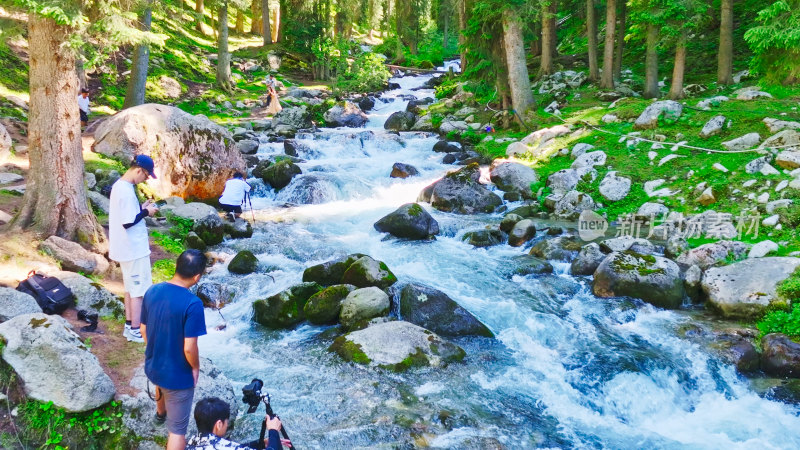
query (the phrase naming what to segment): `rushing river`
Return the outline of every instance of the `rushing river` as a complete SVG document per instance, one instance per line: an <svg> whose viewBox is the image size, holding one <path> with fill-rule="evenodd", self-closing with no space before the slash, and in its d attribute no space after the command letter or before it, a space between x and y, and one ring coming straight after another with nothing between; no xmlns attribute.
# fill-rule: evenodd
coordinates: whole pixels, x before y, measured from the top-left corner
<svg viewBox="0 0 800 450"><path fill-rule="evenodd" d="M676 330L690 320L685 315L614 299L595 299L586 280L569 276L567 264L555 263L554 275L512 276L511 258L528 250L504 245L479 250L461 241L463 233L500 222L501 215L458 216L429 209L443 230L434 242L400 242L375 231L372 223L402 204L415 201L419 191L453 167L441 164L442 155L431 151L436 138L418 133L387 134L381 126L391 113L405 109L408 97L433 97L433 90L417 90L431 75L394 79L402 88L383 94L364 129L324 129L297 137L312 149L300 165L304 173L277 195L261 185L253 199L257 226L252 239L226 241L216 249L230 254L246 248L258 255L264 270L247 276L231 276L220 263L207 278L237 287L236 301L221 310L228 324L224 332L212 329L223 320L216 311L207 310L209 335L200 339L201 354L212 359L239 389L254 377L264 378L274 406L298 448L344 449L364 447L397 448L692 448L735 449L800 448L800 421L797 407L765 399L751 391L749 382L698 345L677 336ZM495 331L497 339L455 339L469 354L463 363L440 369L414 369L401 375L345 362L326 350L335 335L333 329L305 324L293 330L272 331L251 322L252 302L300 282L305 267L356 251L384 261L401 281L416 281L444 291ZM235 436L254 438L264 409L239 419ZM394 162L413 164L421 175L407 179L388 178ZM259 148L260 157L283 153L283 145L265 142ZM301 201L317 203L294 206Z"/></svg>

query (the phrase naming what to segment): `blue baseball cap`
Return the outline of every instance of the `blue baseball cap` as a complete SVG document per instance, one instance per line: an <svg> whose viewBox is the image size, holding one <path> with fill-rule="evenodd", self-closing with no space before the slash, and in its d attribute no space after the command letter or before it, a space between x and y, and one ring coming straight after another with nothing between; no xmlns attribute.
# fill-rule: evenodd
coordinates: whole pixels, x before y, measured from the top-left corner
<svg viewBox="0 0 800 450"><path fill-rule="evenodd" d="M134 159L134 163L139 167L143 169L148 172L149 176L153 178L157 178L154 172L154 162L151 157L143 154L139 154Z"/></svg>

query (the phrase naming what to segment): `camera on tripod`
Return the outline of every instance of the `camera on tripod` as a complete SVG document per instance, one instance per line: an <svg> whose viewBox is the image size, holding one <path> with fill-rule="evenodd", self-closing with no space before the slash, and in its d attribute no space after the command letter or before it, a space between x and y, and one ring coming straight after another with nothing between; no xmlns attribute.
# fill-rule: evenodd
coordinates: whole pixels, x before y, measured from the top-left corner
<svg viewBox="0 0 800 450"><path fill-rule="evenodd" d="M248 407L247 414L254 413L257 409L260 403L263 401L268 405L270 401L269 393L262 394L261 390L264 384L262 380L256 378L251 381L251 383L242 388L243 395L242 400Z"/></svg>
<svg viewBox="0 0 800 450"><path fill-rule="evenodd" d="M275 416L270 403L270 397L268 393L262 391L264 384L262 380L255 378L250 383L241 389L243 394L242 401L249 406L247 412L249 414L253 413L258 409L259 403L264 402L267 415L271 418ZM263 421L259 440L255 448L259 449L263 449L264 439L266 435L266 421ZM281 425L280 432L284 439L289 440L289 437L283 425ZM293 445L289 445L289 448L296 449Z"/></svg>

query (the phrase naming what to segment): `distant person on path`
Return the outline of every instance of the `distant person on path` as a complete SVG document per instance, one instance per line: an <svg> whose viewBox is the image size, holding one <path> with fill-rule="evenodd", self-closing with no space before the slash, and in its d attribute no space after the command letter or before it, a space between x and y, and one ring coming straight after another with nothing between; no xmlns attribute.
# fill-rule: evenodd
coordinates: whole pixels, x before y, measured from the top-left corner
<svg viewBox="0 0 800 450"><path fill-rule="evenodd" d="M269 87L268 91L268 95L266 115L275 115L282 110L277 92L274 87Z"/></svg>
<svg viewBox="0 0 800 450"><path fill-rule="evenodd" d="M224 190L222 195L219 199L221 209L226 212L231 221L240 216L242 212L242 206L252 187L244 180L242 173L236 172L231 179L226 181Z"/></svg>
<svg viewBox="0 0 800 450"><path fill-rule="evenodd" d="M135 186L151 177L155 179L153 159L146 155L137 155L133 160L130 167L122 177L114 183L111 190L109 206L109 258L120 263L125 291L124 303L126 320L123 335L128 341L144 343L140 330L142 298L152 283L149 240L144 218L155 214L158 210L150 200L140 205Z"/></svg>
<svg viewBox="0 0 800 450"><path fill-rule="evenodd" d="M200 400L195 407L194 415L198 430L198 434L189 439L186 450L252 450L259 445L257 440L247 445L241 445L226 439L225 436L229 427L230 413L230 407L227 402L216 397L211 397ZM282 442L280 438L281 420L276 416L272 418L265 418L268 434L264 447L267 450L282 450Z"/></svg>
<svg viewBox="0 0 800 450"><path fill-rule="evenodd" d="M81 126L86 127L88 123L88 117L89 111L90 101L88 97L89 92L87 88L82 88L80 93L77 97L77 102L79 107L80 115Z"/></svg>
<svg viewBox="0 0 800 450"><path fill-rule="evenodd" d="M199 281L206 268L207 258L202 252L192 249L183 252L177 259L175 274L171 280L152 286L145 295L142 310L142 334L146 341L145 358L145 375L156 387L156 419L160 422L165 421L168 432L167 450L184 450L186 443L185 437L189 422L195 387L198 381L200 368L198 337L206 334L203 302L188 289Z"/></svg>

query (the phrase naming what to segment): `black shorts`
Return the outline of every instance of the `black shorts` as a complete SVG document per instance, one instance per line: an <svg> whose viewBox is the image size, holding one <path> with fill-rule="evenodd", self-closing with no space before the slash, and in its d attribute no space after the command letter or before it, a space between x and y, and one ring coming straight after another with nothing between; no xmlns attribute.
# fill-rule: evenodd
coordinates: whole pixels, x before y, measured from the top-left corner
<svg viewBox="0 0 800 450"><path fill-rule="evenodd" d="M235 213L240 214L242 213L242 209L240 205L235 206L233 205L229 205L220 203L220 206L223 211L227 212L231 212Z"/></svg>
<svg viewBox="0 0 800 450"><path fill-rule="evenodd" d="M85 111L81 110L79 110L80 114L80 121L83 122L88 122L88 115Z"/></svg>

